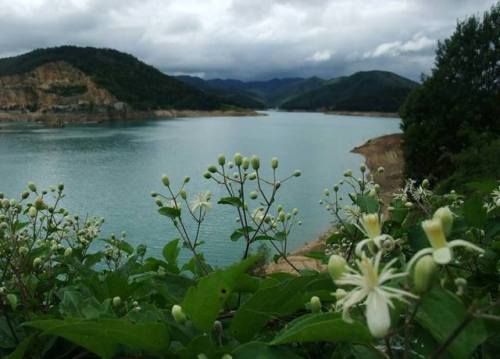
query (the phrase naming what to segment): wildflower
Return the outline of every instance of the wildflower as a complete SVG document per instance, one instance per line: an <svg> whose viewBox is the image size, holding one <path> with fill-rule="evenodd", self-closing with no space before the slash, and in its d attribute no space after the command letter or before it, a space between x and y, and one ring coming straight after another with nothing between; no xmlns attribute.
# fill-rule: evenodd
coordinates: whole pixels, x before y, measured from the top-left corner
<svg viewBox="0 0 500 359"><path fill-rule="evenodd" d="M441 220L441 221L445 235L449 235L451 233L451 229L453 224L454 216L453 212L450 210L448 206L447 206L439 208L434 214L432 218Z"/></svg>
<svg viewBox="0 0 500 359"><path fill-rule="evenodd" d="M439 264L444 265L449 263L453 259L452 248L455 247L466 247L484 254L484 250L464 240L459 239L447 242L443 227L442 220L435 218L422 222L422 226L431 245L431 247L422 249L415 254L408 264L408 268L411 268L417 259L427 254L432 254L434 261Z"/></svg>
<svg viewBox="0 0 500 359"><path fill-rule="evenodd" d="M319 297L315 296L312 296L310 300L310 308L312 313L319 313L321 310L321 302Z"/></svg>
<svg viewBox="0 0 500 359"><path fill-rule="evenodd" d="M207 192L201 192L196 195L193 201L191 201L190 206L192 212L193 210L193 212L198 209L202 209L209 210L213 207L210 201L211 197L211 192L209 191L205 191Z"/></svg>
<svg viewBox="0 0 500 359"><path fill-rule="evenodd" d="M186 320L187 319L186 316L183 311L181 306L176 304L172 306L171 312L174 319L178 324L183 324Z"/></svg>
<svg viewBox="0 0 500 359"><path fill-rule="evenodd" d="M355 305L362 302L366 305L366 315L368 327L371 333L375 337L382 337L386 335L391 327L389 307L393 308L392 299L397 299L405 302L405 297L417 297L412 294L397 288L390 287L385 283L393 279L406 276L407 272L399 273L394 273L395 269L390 267L398 260L394 258L379 271L382 252L378 252L374 258L369 258L363 255L362 260L356 260L358 271L348 267L346 272L335 282L338 285L354 286L354 288L337 301L337 307L342 308L344 321L350 322L349 309Z"/></svg>

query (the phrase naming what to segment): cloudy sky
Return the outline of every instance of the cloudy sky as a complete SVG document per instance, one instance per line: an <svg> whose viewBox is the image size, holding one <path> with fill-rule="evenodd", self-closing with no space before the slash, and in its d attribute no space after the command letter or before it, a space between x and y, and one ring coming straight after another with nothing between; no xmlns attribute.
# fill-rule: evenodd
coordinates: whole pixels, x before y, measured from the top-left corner
<svg viewBox="0 0 500 359"><path fill-rule="evenodd" d="M290 76L318 76L328 78L349 74L359 70L378 69L388 70L416 79L432 67L436 42L452 33L457 20L473 14L479 14L494 4L495 0L0 0L0 57L16 55L37 48L68 44L113 48L130 53L170 74L190 74L208 78L220 77L248 80Z"/></svg>

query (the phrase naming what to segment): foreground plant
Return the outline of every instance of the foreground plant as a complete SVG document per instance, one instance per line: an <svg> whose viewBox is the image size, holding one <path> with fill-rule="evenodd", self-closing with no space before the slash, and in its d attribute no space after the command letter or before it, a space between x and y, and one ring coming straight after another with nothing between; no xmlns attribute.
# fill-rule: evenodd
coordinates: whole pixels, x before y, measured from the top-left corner
<svg viewBox="0 0 500 359"><path fill-rule="evenodd" d="M271 179L264 178L258 157L248 159L236 153L233 164L220 155L217 166L211 166L205 176L224 188L229 196L216 200L211 192L203 191L192 196L187 192L188 176L177 189L167 175L161 179L167 194L152 193L160 212L177 228L180 238L165 243L161 257L148 257L146 245L131 246L124 235L101 238L101 219L82 219L61 208L64 185L41 192L32 182L18 200L0 197L0 335L0 356L8 358L74 358L79 357L126 358L290 358L443 357L464 358L480 354L494 358L499 317L498 286L500 208L495 204L498 184L483 185L472 197L464 197L454 193L439 195L432 192L428 183L413 183L394 196L390 204L383 204L379 196L379 188L363 164L360 179L347 170L341 183L326 191L322 202L333 216L334 230L329 238L327 252L309 254L327 263L326 272L294 269L293 273L266 274L256 268L263 260L249 253L256 243L270 243L276 254L293 268L287 257L289 236L297 221L298 209L287 212L275 202L280 187L299 172L278 180L278 159L270 160ZM228 241L244 240L242 260L224 269L214 269L203 259L201 227L217 204L232 207L238 218L238 227ZM190 261L179 263L179 255L182 250L192 254ZM459 245L463 250L452 252Z"/></svg>

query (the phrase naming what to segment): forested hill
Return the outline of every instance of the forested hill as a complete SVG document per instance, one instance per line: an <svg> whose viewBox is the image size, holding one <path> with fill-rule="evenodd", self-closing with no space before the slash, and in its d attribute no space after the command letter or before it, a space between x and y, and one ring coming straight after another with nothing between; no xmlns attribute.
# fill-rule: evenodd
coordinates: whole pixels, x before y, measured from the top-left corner
<svg viewBox="0 0 500 359"><path fill-rule="evenodd" d="M358 72L352 75L331 80L322 86L318 88L299 95L283 103L280 107L287 110L330 110L353 111L368 111L397 112L406 99L411 90L419 85L415 82L390 72L380 71L367 71L365 72Z"/></svg>
<svg viewBox="0 0 500 359"><path fill-rule="evenodd" d="M207 110L218 109L223 106L223 100L184 83L173 77L167 75L152 66L148 65L129 54L110 49L104 49L89 47L63 46L52 48L40 49L18 56L0 59L0 77L12 75L19 75L30 72L43 65L59 62L64 62L76 68L91 78L96 85L106 90L120 101L124 102L136 109L141 110L168 109L188 109Z"/></svg>

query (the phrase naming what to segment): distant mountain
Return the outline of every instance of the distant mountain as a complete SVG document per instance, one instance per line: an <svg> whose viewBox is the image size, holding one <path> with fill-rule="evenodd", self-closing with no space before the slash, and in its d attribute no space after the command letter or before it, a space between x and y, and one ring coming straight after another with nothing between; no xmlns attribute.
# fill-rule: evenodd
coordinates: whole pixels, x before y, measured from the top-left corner
<svg viewBox="0 0 500 359"><path fill-rule="evenodd" d="M178 79L198 88L210 93L214 93L225 98L231 95L243 102L240 104L259 104L262 106L254 108L278 108L284 102L293 97L318 88L325 84L327 81L316 77L306 78L292 78L274 79L266 81L258 81L244 82L239 80L229 79L218 79L204 80L197 77L183 76L179 76Z"/></svg>
<svg viewBox="0 0 500 359"><path fill-rule="evenodd" d="M366 111L397 112L399 108L404 102L410 91L418 85L418 83L390 72L382 71L367 71L356 73L350 76L342 77L328 81L320 87L298 95L281 104L281 108L287 110L303 110L307 111L328 110L353 111Z"/></svg>
<svg viewBox="0 0 500 359"><path fill-rule="evenodd" d="M109 106L116 102L120 102L135 110L178 109L207 110L220 109L224 104L224 100L200 90L164 73L128 54L114 50L88 47L64 46L54 48L40 49L18 56L0 59L0 107L28 111L40 109L47 110L74 108L80 108L84 105L93 106Z"/></svg>

